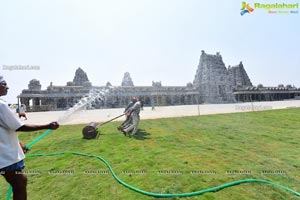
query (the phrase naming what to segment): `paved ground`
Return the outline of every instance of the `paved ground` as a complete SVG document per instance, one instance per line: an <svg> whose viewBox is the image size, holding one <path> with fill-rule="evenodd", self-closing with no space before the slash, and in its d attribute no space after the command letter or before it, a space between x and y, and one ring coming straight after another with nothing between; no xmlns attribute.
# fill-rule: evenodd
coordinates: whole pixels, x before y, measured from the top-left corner
<svg viewBox="0 0 300 200"><path fill-rule="evenodd" d="M143 111L140 112L141 119L145 119L164 118L171 117L192 116L225 113L244 112L265 110L278 109L288 108L295 107L300 107L300 100L290 100L288 101L282 101L260 102L248 103L226 104L209 104L195 105L173 106L168 106L156 107L154 111L151 110L151 107L145 107ZM124 109L117 108L119 109L108 109L86 110L78 111L66 117L66 111L38 112L27 113L28 119L25 123L32 124L40 124L47 123L53 121L58 121L62 124L87 124L91 122L103 122L111 119L122 114ZM126 117L122 117L116 120L124 120Z"/></svg>

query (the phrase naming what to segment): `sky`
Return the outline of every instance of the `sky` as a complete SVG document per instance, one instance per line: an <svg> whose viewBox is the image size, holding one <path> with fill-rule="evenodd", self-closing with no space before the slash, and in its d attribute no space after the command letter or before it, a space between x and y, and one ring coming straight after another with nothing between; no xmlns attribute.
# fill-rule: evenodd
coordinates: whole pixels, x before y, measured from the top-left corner
<svg viewBox="0 0 300 200"><path fill-rule="evenodd" d="M234 0L229 1L211 0L42 0L28 0L24 1L12 0L0 0L0 74L4 76L10 88L9 92L5 99L11 103L15 103L17 95L21 93L22 89L27 89L29 81L33 79L38 79L45 90L53 81L53 85L65 85L69 81L73 80L76 69L80 66L87 74L89 79L94 86L103 86L109 81L114 86L120 86L125 72L129 72L135 86L151 86L153 81L161 81L163 86L184 86L189 82L193 82L202 50L209 54L220 53L226 66L238 65L241 60L254 86L261 83L265 86L276 86L280 84L290 84L300 88L300 49L300 14L269 14L267 10L258 8L251 12L241 16L242 1ZM300 0L247 0L248 4L253 7L255 3L300 3ZM38 66L34 69L8 70L6 66ZM294 10L299 12L299 8Z"/></svg>

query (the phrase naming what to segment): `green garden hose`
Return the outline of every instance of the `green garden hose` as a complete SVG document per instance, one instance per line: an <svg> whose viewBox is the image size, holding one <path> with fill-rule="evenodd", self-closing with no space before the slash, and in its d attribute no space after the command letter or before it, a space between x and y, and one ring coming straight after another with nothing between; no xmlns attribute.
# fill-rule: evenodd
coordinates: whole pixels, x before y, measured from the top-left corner
<svg viewBox="0 0 300 200"><path fill-rule="evenodd" d="M164 194L148 192L134 187L121 180L115 173L110 165L105 159L100 156L90 154L86 154L78 152L55 152L57 153L43 154L27 154L27 157L49 156L53 156L65 154L71 154L81 156L89 157L93 157L98 159L102 161L108 168L112 175L119 183L127 188L144 195L155 197L167 198L170 197L186 197L200 195L209 192L216 192L226 188L245 183L252 183L256 182L261 183L273 185L280 188L292 193L297 196L300 196L300 194L297 192L289 188L269 181L258 179L248 179L240 180L228 183L218 186L198 191L186 193L168 194Z"/></svg>

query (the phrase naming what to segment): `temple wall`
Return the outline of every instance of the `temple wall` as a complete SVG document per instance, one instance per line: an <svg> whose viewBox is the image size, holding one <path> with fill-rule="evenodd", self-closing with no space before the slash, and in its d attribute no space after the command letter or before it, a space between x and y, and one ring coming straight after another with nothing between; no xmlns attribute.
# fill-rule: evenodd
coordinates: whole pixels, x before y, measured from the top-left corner
<svg viewBox="0 0 300 200"><path fill-rule="evenodd" d="M42 90L40 82L34 79L29 82L28 89L24 89L19 96L20 102L26 105L28 111L43 111L66 110L74 105L92 89L104 92L105 94L103 99L96 99L89 108L91 109L108 108L116 108L125 107L129 102L132 96L136 96L139 100L143 101L145 106L150 106L152 100L158 106L181 105L187 105L207 103L223 103L255 101L269 101L300 98L300 90L292 86L284 87L281 85L278 87L252 87L252 83L243 66L242 62L236 66L226 68L224 63L220 54L212 55L202 52L193 83L188 83L187 86L162 86L161 82L152 82L152 86L134 86L132 79L128 72L125 73L120 86L113 87L109 81L105 86L94 86L90 83L86 73L80 68L76 69L74 80L67 82L66 86L53 86L52 81L46 90Z"/></svg>

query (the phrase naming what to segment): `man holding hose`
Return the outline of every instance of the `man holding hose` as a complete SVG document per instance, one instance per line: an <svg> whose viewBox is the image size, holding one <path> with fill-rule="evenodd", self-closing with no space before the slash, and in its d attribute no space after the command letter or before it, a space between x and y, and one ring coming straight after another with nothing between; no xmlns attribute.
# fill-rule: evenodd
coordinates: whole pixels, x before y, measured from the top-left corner
<svg viewBox="0 0 300 200"><path fill-rule="evenodd" d="M27 132L40 130L45 129L49 129L54 130L58 128L59 124L55 122L43 125L28 125L21 122L11 110L5 101L0 98L0 172L5 178L8 183L12 186L13 192L13 200L27 200L27 192L26 188L27 184L27 178L22 172L25 166L23 159L25 158L24 152L26 152L25 144L19 142L18 135L17 131L22 131ZM0 96L4 96L8 94L7 93L9 88L4 78L0 74Z"/></svg>

